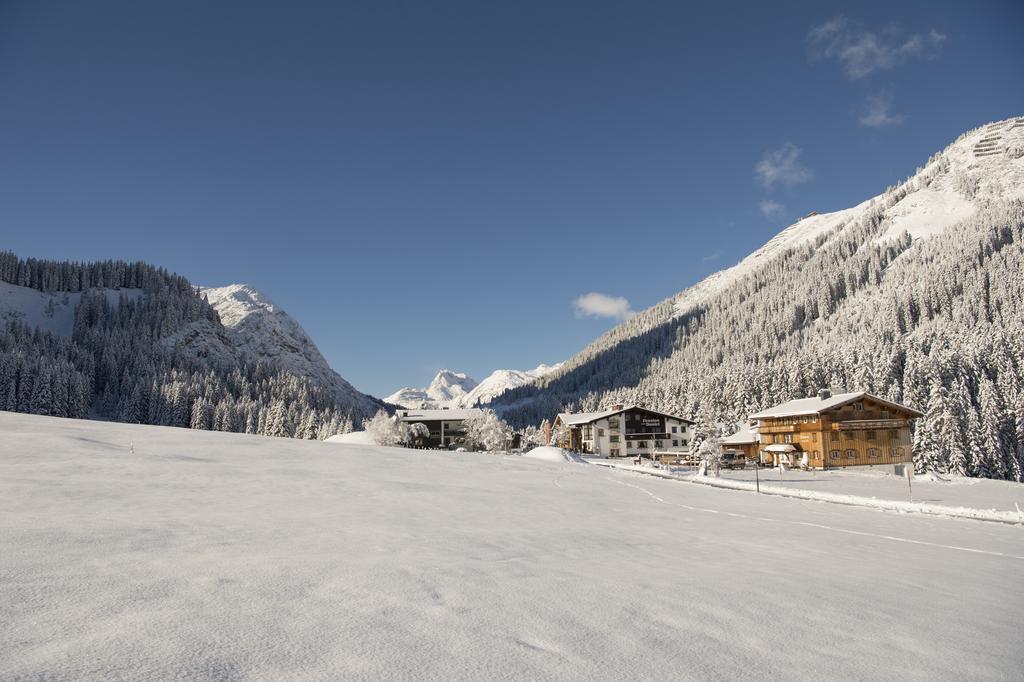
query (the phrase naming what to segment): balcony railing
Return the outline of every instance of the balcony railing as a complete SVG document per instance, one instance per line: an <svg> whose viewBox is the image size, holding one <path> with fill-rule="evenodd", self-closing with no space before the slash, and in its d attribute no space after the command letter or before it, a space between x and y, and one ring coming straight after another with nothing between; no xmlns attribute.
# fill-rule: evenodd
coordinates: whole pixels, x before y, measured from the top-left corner
<svg viewBox="0 0 1024 682"><path fill-rule="evenodd" d="M758 431L761 433L792 433L798 430L798 424L782 424L780 425L763 425L758 427Z"/></svg>
<svg viewBox="0 0 1024 682"><path fill-rule="evenodd" d="M897 429L905 427L907 424L905 420L901 419L869 419L865 420L848 420L839 422L835 422L831 425L833 430L876 430Z"/></svg>

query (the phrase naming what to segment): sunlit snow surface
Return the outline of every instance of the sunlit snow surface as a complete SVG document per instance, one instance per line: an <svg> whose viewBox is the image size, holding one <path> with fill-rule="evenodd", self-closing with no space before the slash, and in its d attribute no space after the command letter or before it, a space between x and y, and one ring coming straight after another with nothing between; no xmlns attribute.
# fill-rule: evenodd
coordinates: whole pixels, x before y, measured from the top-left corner
<svg viewBox="0 0 1024 682"><path fill-rule="evenodd" d="M1016 586L1024 564L1024 528L1006 525L913 516L722 490L575 463L481 454L415 451L0 414L0 678L433 679L1014 679L1024 667L1020 622L1024 596Z"/></svg>

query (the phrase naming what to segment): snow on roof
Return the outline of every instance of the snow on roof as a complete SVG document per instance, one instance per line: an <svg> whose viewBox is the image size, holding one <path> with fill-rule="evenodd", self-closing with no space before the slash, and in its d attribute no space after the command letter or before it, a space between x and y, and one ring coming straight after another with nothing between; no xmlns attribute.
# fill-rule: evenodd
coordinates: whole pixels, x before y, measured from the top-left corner
<svg viewBox="0 0 1024 682"><path fill-rule="evenodd" d="M750 419L759 419L816 414L841 406L859 399L868 398L888 406L909 412L917 416L923 416L923 414L912 408L880 398L864 391L836 394L824 399L819 396L788 401L776 406L751 415Z"/></svg>
<svg viewBox="0 0 1024 682"><path fill-rule="evenodd" d="M639 410L659 415L664 417L691 424L695 423L694 421L674 415L634 405L630 405L619 409L608 410L595 412L575 413L560 413L556 419L567 425L580 425L590 423L611 416L632 410Z"/></svg>
<svg viewBox="0 0 1024 682"><path fill-rule="evenodd" d="M453 421L464 420L482 414L482 410L475 408L468 408L464 409L406 409L398 410L396 415L400 421L409 422L438 420Z"/></svg>
<svg viewBox="0 0 1024 682"><path fill-rule="evenodd" d="M758 442L757 432L751 428L743 428L721 440L721 445L734 445L754 443Z"/></svg>

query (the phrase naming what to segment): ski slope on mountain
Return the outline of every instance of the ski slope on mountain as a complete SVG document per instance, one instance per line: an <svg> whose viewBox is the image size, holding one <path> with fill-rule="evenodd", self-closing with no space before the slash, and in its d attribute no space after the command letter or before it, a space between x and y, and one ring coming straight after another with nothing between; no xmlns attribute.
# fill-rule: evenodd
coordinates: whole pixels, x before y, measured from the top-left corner
<svg viewBox="0 0 1024 682"><path fill-rule="evenodd" d="M0 413L0 679L585 679L1014 679L1024 665L1018 625L1024 598L1013 586L1024 562L1024 538L1019 527L895 514L708 488L581 464L485 454L418 451Z"/></svg>
<svg viewBox="0 0 1024 682"><path fill-rule="evenodd" d="M26 325L64 337L71 336L74 325L75 308L81 298L81 292L45 292L0 281L0 325L12 321L17 321ZM108 302L116 307L122 296L133 301L144 293L139 289L104 289Z"/></svg>

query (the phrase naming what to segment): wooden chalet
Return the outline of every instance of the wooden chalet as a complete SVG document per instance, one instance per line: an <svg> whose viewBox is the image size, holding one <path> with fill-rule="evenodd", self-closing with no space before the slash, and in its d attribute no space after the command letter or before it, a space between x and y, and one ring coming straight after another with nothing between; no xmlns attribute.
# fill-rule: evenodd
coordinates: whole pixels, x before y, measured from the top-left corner
<svg viewBox="0 0 1024 682"><path fill-rule="evenodd" d="M817 469L854 466L892 465L911 461L911 421L924 415L916 409L863 392L833 394L825 388L815 397L789 401L749 416L758 423L759 442L757 446L758 458L762 464L774 466L781 464Z"/></svg>

